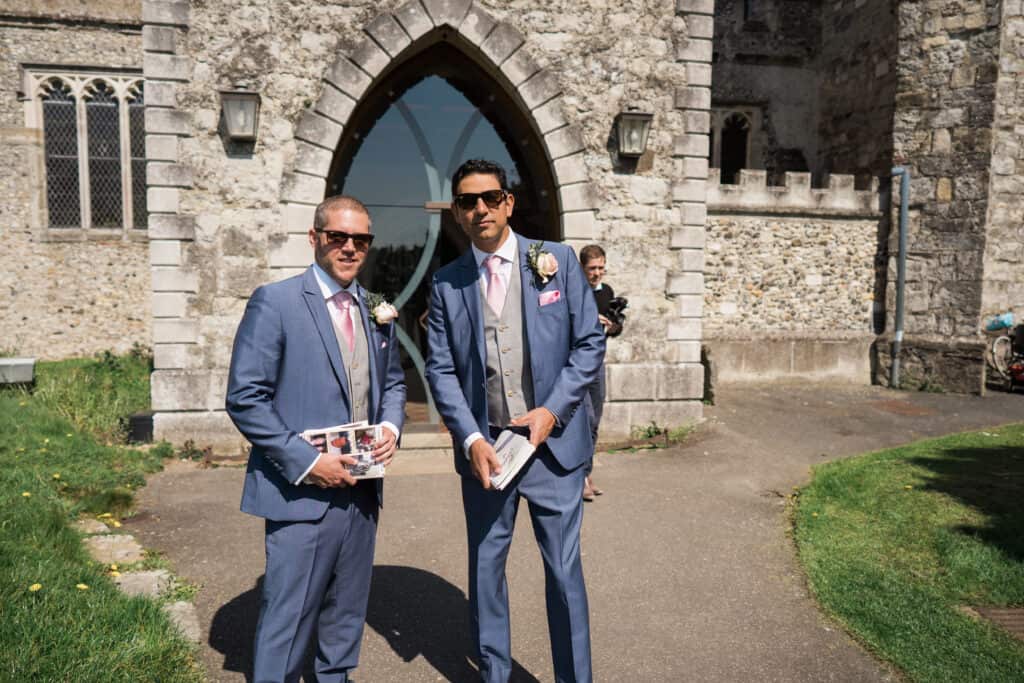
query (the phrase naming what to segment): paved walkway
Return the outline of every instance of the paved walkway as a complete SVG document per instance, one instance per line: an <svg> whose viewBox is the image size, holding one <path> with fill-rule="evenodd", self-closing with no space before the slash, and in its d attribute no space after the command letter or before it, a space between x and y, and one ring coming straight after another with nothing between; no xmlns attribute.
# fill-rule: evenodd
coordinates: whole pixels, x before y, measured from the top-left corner
<svg viewBox="0 0 1024 683"><path fill-rule="evenodd" d="M595 681L881 681L895 678L818 612L798 570L788 533L783 495L809 478L809 464L940 434L1024 420L1024 395L976 397L894 392L872 387L774 386L723 389L700 434L679 448L635 454L599 455L594 478L607 493L587 506L583 534L584 563L591 602ZM465 655L469 642L466 608L465 546L458 483L447 458L399 457L388 478L360 668L354 677L361 683L474 680ZM163 551L178 574L203 586L196 600L203 631L202 659L213 681L244 681L249 660L263 566L261 521L237 512L243 471L237 467L201 469L189 463L176 463L154 476L140 496L139 515L124 525L148 547ZM552 680L543 603L542 568L524 510L509 561L516 682Z"/></svg>

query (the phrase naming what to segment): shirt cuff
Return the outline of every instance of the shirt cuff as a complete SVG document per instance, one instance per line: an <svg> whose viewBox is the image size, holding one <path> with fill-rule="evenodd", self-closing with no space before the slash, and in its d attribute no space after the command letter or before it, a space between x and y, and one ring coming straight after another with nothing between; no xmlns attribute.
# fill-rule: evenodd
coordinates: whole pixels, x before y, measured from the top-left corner
<svg viewBox="0 0 1024 683"><path fill-rule="evenodd" d="M474 432L469 435L465 440L463 444L464 452L467 459L469 459L469 450L472 444L484 436L479 432Z"/></svg>
<svg viewBox="0 0 1024 683"><path fill-rule="evenodd" d="M398 427L392 423L387 421L381 421L380 425L390 430L394 435L397 442L400 436L400 431Z"/></svg>
<svg viewBox="0 0 1024 683"><path fill-rule="evenodd" d="M319 460L322 454L318 453L317 457L314 460L303 474L299 478L295 483L295 485L305 484L311 482L305 481L307 476L315 466Z"/></svg>

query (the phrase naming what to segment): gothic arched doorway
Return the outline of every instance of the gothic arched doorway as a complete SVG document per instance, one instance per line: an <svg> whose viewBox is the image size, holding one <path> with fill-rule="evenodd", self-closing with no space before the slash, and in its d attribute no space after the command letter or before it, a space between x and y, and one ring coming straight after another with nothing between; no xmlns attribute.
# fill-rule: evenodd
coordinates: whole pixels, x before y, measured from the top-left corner
<svg viewBox="0 0 1024 683"><path fill-rule="evenodd" d="M469 242L449 213L451 175L466 158L486 158L500 163L508 170L510 188L517 199L511 225L523 235L553 241L561 238L556 186L540 139L516 103L485 70L452 45L440 42L398 65L365 97L345 127L327 182L327 195L344 193L362 200L370 210L376 238L359 281L367 288L383 294L399 308L398 331L409 393L409 422L438 422L423 376L426 341L421 319L426 310L431 274L467 249Z"/></svg>

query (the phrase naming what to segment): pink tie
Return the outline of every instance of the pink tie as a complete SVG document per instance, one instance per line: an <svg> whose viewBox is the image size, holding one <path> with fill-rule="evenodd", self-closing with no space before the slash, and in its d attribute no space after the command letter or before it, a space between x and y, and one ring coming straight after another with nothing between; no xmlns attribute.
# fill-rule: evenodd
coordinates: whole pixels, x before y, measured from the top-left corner
<svg viewBox="0 0 1024 683"><path fill-rule="evenodd" d="M491 255L485 261L486 266L489 273L489 277L487 289L487 303L496 316L500 316L502 310L505 297L505 286L498 272L501 262L501 258L496 255Z"/></svg>
<svg viewBox="0 0 1024 683"><path fill-rule="evenodd" d="M342 335L347 346L350 352L354 351L355 344L354 335L354 329L350 309L352 302L352 295L346 291L340 291L335 295L334 300L337 307L341 314L341 318L340 322Z"/></svg>

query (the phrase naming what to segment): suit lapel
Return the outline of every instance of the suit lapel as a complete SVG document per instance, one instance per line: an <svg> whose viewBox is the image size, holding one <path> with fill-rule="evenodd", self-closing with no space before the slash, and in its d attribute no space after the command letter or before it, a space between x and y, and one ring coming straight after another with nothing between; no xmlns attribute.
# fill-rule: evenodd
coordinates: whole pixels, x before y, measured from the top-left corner
<svg viewBox="0 0 1024 683"><path fill-rule="evenodd" d="M378 381L379 373L378 361L381 350L379 341L374 333L377 324L371 320L366 301L366 291L361 285L357 285L358 297L358 304L367 345L370 377L370 395L368 416L372 423L376 414L376 409L379 404L380 394L380 385Z"/></svg>
<svg viewBox="0 0 1024 683"><path fill-rule="evenodd" d="M530 247L533 241L517 235L519 255L519 271L521 279L522 307L525 334L528 342L533 336L533 329L537 316L539 305L536 277L530 267L528 253Z"/></svg>
<svg viewBox="0 0 1024 683"><path fill-rule="evenodd" d="M303 274L304 297L331 364L332 368L341 388L346 401L348 403L350 394L345 370L332 321L315 275L311 267Z"/></svg>
<svg viewBox="0 0 1024 683"><path fill-rule="evenodd" d="M463 254L460 266L463 271L463 282L461 291L474 336L481 367L486 367L486 353L484 345L483 318L481 308L481 300L479 278L479 272L473 252L471 247Z"/></svg>

